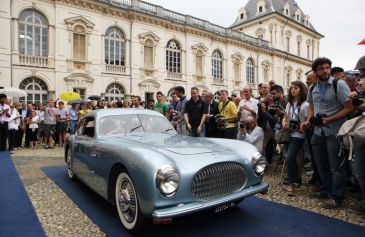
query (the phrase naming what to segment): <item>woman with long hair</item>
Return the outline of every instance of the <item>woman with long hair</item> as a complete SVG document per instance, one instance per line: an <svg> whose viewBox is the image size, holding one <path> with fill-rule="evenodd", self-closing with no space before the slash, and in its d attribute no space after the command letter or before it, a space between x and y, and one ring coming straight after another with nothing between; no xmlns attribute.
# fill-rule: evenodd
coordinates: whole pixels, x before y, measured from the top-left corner
<svg viewBox="0 0 365 237"><path fill-rule="evenodd" d="M282 123L283 128L289 128L290 134L290 142L285 145L286 151L286 160L288 177L289 185L285 189L288 193L288 195L294 195L294 189L299 188L302 182L300 168L301 170L303 161L302 162L303 156L299 160L301 165L298 165L297 154L302 150L306 135L305 131L301 130L300 126L302 122L306 121L307 116L307 112L309 104L306 102L307 96L307 87L303 82L299 81L292 82L288 92L288 101L285 112L287 112L283 118Z"/></svg>

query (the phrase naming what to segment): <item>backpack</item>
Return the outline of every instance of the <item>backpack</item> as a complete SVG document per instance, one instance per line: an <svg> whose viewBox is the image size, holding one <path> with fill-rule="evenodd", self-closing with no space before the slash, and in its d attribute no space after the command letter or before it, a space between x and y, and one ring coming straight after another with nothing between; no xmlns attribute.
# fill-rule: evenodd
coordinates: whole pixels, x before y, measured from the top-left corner
<svg viewBox="0 0 365 237"><path fill-rule="evenodd" d="M337 137L340 141L343 147L349 150L350 152L349 156L349 160L351 160L353 152L362 147L365 143L365 114L360 116L352 119L345 122L341 127L337 135Z"/></svg>

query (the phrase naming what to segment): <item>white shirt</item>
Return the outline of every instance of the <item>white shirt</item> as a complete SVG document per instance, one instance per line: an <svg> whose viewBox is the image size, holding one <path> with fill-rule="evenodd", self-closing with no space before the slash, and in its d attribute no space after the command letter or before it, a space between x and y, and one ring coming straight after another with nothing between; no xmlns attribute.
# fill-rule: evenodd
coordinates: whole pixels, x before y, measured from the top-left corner
<svg viewBox="0 0 365 237"><path fill-rule="evenodd" d="M29 125L29 129L37 129L38 128L38 124L39 118L38 116L33 116L31 121L35 123L30 123Z"/></svg>
<svg viewBox="0 0 365 237"><path fill-rule="evenodd" d="M10 112L10 107L7 105L6 104L2 105L0 103L0 122L3 123L9 121L9 116L8 118L7 113L3 112L8 109Z"/></svg>
<svg viewBox="0 0 365 237"><path fill-rule="evenodd" d="M255 116L253 117L257 118L258 112L258 105L259 101L251 97L249 100L245 99L242 99L239 104L239 109L244 105L245 105L251 109L255 111L256 114L251 113L251 112L244 109L241 110L241 116L240 121L245 121L245 119L249 116Z"/></svg>
<svg viewBox="0 0 365 237"><path fill-rule="evenodd" d="M240 133L240 138L239 136L238 140L242 140L249 143L253 145L257 148L260 153L262 153L263 148L264 134L262 127L257 126L251 131L253 132L244 134Z"/></svg>
<svg viewBox="0 0 365 237"><path fill-rule="evenodd" d="M20 115L17 109L13 109L12 112L10 119L9 117L8 129L10 130L15 129L13 130L18 130L18 128L20 124L20 118L15 118L19 115Z"/></svg>
<svg viewBox="0 0 365 237"><path fill-rule="evenodd" d="M287 115L287 121L289 126L290 120L300 121L299 122L299 124L306 120L309 104L310 103L306 102L302 103L301 106L298 106L297 105L296 101L292 106L289 102L287 105L285 111ZM304 139L306 135L305 133L293 132L292 132L290 136L293 137L300 138Z"/></svg>

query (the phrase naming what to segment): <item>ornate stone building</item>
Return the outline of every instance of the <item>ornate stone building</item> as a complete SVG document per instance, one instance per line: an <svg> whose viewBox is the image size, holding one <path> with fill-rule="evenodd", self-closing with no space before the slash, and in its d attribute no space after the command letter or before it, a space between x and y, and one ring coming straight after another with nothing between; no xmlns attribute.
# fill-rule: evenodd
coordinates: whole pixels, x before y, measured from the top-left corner
<svg viewBox="0 0 365 237"><path fill-rule="evenodd" d="M137 94L146 99L154 96L157 91L168 93L174 86L181 85L188 88L194 85L213 92L225 88L231 92L237 91L246 84L256 88L258 84L273 79L278 83L287 87L292 80L302 80L304 72L310 69L311 60L319 55L319 42L322 36L311 26L308 16L303 13L293 0L249 0L246 6L240 9L237 19L231 27L225 28L201 19L171 11L159 6L138 0L0 0L0 25L3 32L0 43L0 87L16 87L27 91L28 97L21 100L36 102L44 102L51 97L56 98L62 91L75 91L86 97L93 95L101 95L108 100L122 98L127 94Z"/></svg>

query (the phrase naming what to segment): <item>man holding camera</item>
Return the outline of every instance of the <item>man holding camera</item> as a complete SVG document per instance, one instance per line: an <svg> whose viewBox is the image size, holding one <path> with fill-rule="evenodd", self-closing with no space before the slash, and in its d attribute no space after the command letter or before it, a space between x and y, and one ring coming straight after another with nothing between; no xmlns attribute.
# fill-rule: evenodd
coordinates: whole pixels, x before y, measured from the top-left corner
<svg viewBox="0 0 365 237"><path fill-rule="evenodd" d="M263 149L264 133L262 128L257 126L256 121L256 120L253 116L249 116L244 120L246 121L240 122L239 131L240 131L239 135L238 140L242 140L254 145L261 154Z"/></svg>
<svg viewBox="0 0 365 237"><path fill-rule="evenodd" d="M345 167L343 158L339 157L340 151L340 145L336 137L339 130L342 125L346 120L346 116L354 110L348 95L350 92L349 88L343 80L337 80L330 76L332 62L326 58L317 58L312 65L312 69L314 73L318 78L317 82L313 84L309 90L307 101L310 105L308 109L308 116L306 121L301 124L303 130L311 123L315 125L314 133L311 141L313 149L315 161L320 175L321 181L320 191L313 194L314 197L321 198L330 198L322 204L322 208L331 209L342 207L343 201L345 197ZM334 86L337 82L337 88Z"/></svg>
<svg viewBox="0 0 365 237"><path fill-rule="evenodd" d="M223 116L222 117L218 119L217 124L222 127L221 136L222 138L231 139L236 139L237 137L237 128L235 122L235 121L237 117L237 110L236 105L232 102L228 100L228 91L226 90L221 90L220 93L220 98L221 102L220 102L218 107L219 111L219 115Z"/></svg>

